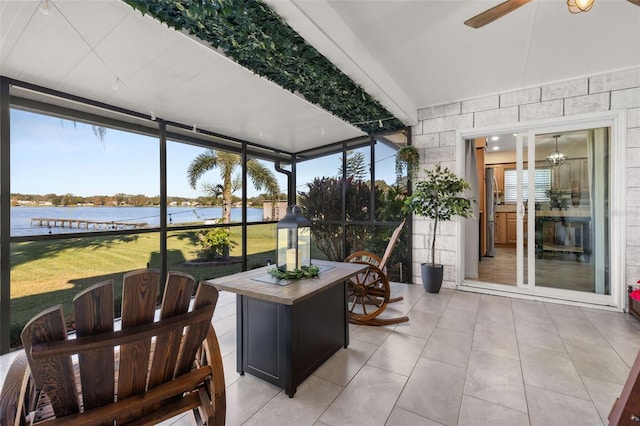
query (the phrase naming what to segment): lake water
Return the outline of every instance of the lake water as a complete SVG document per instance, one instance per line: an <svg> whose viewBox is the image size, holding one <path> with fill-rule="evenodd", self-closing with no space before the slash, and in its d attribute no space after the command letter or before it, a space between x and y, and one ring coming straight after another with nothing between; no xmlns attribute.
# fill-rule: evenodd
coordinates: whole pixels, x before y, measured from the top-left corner
<svg viewBox="0 0 640 426"><path fill-rule="evenodd" d="M87 206L77 207L64 207L42 206L34 207L20 206L11 208L11 236L21 236L78 232L86 232L86 229L68 228L52 227L32 225L31 218L75 219L113 222L146 223L150 226L160 226L160 207L91 207ZM222 207L191 207L167 207L168 216L167 221L173 225L188 223L204 223L205 219L218 219L222 217ZM247 221L252 222L263 221L262 208L247 208ZM238 222L242 221L242 208L231 208L231 222ZM96 230L90 226L88 231Z"/></svg>

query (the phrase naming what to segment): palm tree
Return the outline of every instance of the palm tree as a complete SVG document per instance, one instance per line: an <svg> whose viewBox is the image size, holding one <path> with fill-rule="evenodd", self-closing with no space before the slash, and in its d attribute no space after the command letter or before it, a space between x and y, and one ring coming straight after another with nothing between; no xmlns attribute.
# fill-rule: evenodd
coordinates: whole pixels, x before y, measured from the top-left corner
<svg viewBox="0 0 640 426"><path fill-rule="evenodd" d="M190 186L195 189L198 180L207 172L218 167L222 181L222 189L221 193L223 200L223 223L230 223L230 211L232 199L232 193L239 188L238 179L233 180L233 172L236 167L241 165L242 160L240 155L230 152L211 150L207 150L196 157L191 163L187 171L188 178ZM275 198L280 191L279 185L272 172L257 160L251 159L246 161L247 173L253 184L257 190L265 190ZM212 188L220 188L220 185L209 185L205 184L203 188L207 191Z"/></svg>

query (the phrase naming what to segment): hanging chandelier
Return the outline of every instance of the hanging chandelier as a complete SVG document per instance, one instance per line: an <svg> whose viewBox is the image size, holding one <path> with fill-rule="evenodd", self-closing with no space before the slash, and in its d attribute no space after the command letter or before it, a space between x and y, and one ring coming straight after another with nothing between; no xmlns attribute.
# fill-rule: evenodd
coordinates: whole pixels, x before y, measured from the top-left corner
<svg viewBox="0 0 640 426"><path fill-rule="evenodd" d="M571 13L575 14L589 11L593 7L594 0L567 0L568 9Z"/></svg>
<svg viewBox="0 0 640 426"><path fill-rule="evenodd" d="M567 155L563 153L558 150L558 141L559 135L554 136L555 140L555 151L548 154L546 160L554 167L560 166L565 163L567 159Z"/></svg>

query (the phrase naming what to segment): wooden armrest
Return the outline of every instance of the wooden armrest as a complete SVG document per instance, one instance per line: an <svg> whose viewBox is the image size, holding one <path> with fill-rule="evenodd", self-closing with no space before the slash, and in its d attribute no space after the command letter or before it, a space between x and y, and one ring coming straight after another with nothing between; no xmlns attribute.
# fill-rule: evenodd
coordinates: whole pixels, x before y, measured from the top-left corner
<svg viewBox="0 0 640 426"><path fill-rule="evenodd" d="M64 425L88 425L103 424L106 419L115 419L123 417L137 409L140 405L151 406L158 403L164 403L167 399L183 393L186 395L181 398L188 397L187 393L196 388L208 378L212 373L211 367L205 366L187 373L161 385L149 390L143 394L130 397L117 401L113 403L95 408L87 412L69 415L62 418L55 418L47 421L46 424L51 426ZM199 397L196 391L191 398L199 403ZM192 399L187 400L189 406L195 408L198 404L192 405ZM135 424L135 420L131 423Z"/></svg>
<svg viewBox="0 0 640 426"><path fill-rule="evenodd" d="M23 351L15 358L10 367L0 394L0 425L4 425L9 426L23 424L27 414L35 405L35 390L30 383L31 378L29 366L26 354Z"/></svg>

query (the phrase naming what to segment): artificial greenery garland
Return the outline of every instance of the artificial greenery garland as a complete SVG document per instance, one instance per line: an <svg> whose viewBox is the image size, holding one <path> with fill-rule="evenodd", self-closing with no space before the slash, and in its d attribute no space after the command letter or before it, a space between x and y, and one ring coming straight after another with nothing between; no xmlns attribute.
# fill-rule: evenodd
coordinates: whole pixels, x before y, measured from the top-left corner
<svg viewBox="0 0 640 426"><path fill-rule="evenodd" d="M290 280L306 278L310 278L318 276L320 271L319 267L315 265L306 266L302 265L300 269L296 269L292 271L286 271L276 268L270 269L269 272L273 277L280 279L288 279Z"/></svg>
<svg viewBox="0 0 640 426"><path fill-rule="evenodd" d="M130 5L144 14L148 14L176 30L184 30L217 48L244 67L292 92L300 94L308 101L318 105L369 134L400 129L406 126L309 44L287 24L280 16L259 0L124 0Z"/></svg>

